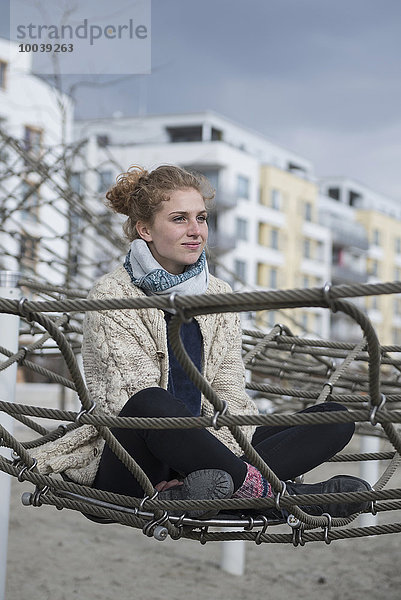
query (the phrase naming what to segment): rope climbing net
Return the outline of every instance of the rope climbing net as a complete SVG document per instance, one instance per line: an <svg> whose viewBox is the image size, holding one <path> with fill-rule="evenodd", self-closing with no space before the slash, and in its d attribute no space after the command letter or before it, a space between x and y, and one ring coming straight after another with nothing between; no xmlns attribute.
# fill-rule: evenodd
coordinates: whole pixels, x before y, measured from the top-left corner
<svg viewBox="0 0 401 600"><path fill-rule="evenodd" d="M80 401L80 410L72 411L23 405L0 398L0 409L36 434L30 441L20 441L4 427L0 426L1 445L12 450L12 458L0 457L0 469L19 480L34 483L35 491L22 494L23 504L37 506L47 504L82 512L101 522L115 522L142 529L145 534L159 539L184 537L205 543L209 541L247 540L257 543L292 543L299 546L312 541L323 541L401 532L401 523L396 522L362 527L355 526L356 515L346 518L308 515L300 506L313 504L370 502L373 514L401 510L401 489L387 487L401 460L401 346L381 346L368 316L346 298L401 293L401 283L345 285L297 290L247 292L231 294L86 300L82 291L62 289L22 279L19 284L48 298L39 300L0 298L0 313L20 316L22 335L31 335L31 341L14 352L0 346L0 353L6 358L0 366L2 372L16 363L45 375L49 380L76 391ZM188 375L213 407L213 417L169 418L112 417L102 413L90 397L77 362L80 349L82 312L142 308L173 309L175 313L169 324L169 338L174 352ZM269 481L275 493L275 498L175 501L160 500L147 476L112 434L110 427L157 429L216 428L227 427L249 459ZM348 344L294 336L288 327L276 324L268 333L255 330L243 330L243 359L249 374L247 388L251 394L270 403L269 413L256 415L233 415L192 363L181 342L180 326L197 315L213 313L296 309L300 307L320 307L344 313L361 327L361 340L356 344ZM286 493L283 484L248 442L241 429L244 425L287 425L335 423L355 422L359 433L384 438L393 450L384 452L341 454L331 459L336 462L367 461L383 461L385 469L371 491L313 495L291 496ZM29 451L86 424L91 424L143 487L144 498L135 498L93 489L57 476L40 474ZM36 363L35 355L56 346L69 369L70 379ZM348 411L293 414L297 409L329 399L347 405ZM289 532L271 533L271 526L283 522L268 519L263 513L273 507L285 509L290 515L288 519ZM195 510L220 511L214 519L189 518L185 512ZM47 429L36 418L56 421L58 426Z"/></svg>

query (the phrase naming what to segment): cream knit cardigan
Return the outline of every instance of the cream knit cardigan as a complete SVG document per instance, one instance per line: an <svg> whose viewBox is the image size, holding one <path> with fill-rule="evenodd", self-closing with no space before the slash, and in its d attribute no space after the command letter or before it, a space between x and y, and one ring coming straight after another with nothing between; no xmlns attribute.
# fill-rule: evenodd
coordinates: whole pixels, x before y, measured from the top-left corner
<svg viewBox="0 0 401 600"><path fill-rule="evenodd" d="M117 416L131 396L143 389L156 386L167 389L169 368L166 325L163 310L147 309L92 311L87 313L84 322L84 332L82 352L87 386L98 410L107 415ZM200 315L196 317L202 336L202 373L219 397L227 402L230 414L257 414L257 408L245 391L245 371L241 356L241 332L239 316L234 313ZM93 426L84 425L56 441L47 443L31 452L38 462L38 471L44 474L65 472L74 480L85 485L92 484L97 471L104 442ZM90 299L142 297L144 293L132 283L126 270L122 266L97 281L89 295ZM226 426L218 430L208 429L237 455L241 455L242 451ZM210 275L209 285L206 294L216 294L231 291L230 285ZM213 416L214 408L202 394L201 404L202 416ZM251 426L242 426L245 436L250 440L255 428Z"/></svg>

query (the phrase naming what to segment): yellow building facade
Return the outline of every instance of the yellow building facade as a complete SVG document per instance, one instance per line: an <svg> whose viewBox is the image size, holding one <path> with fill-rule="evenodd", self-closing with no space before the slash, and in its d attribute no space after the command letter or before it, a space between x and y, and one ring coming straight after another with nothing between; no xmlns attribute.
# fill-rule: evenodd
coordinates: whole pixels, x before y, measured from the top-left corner
<svg viewBox="0 0 401 600"><path fill-rule="evenodd" d="M401 281L401 222L397 219L374 210L357 210L356 218L365 228L370 242L367 259L367 267L370 283L379 282ZM368 315L372 321L382 344L401 344L401 295L383 295L376 297L372 296L365 299L365 305Z"/></svg>
<svg viewBox="0 0 401 600"><path fill-rule="evenodd" d="M265 210L259 211L258 226L258 245L260 249L260 258L257 265L257 285L265 289L285 289L321 286L328 280L331 258L331 242L326 229L317 223L318 188L315 183L291 171L286 171L270 165L262 165L260 175L260 204ZM281 311L274 320L287 324L294 333L309 333L313 335L327 335L329 316L321 309L300 309Z"/></svg>

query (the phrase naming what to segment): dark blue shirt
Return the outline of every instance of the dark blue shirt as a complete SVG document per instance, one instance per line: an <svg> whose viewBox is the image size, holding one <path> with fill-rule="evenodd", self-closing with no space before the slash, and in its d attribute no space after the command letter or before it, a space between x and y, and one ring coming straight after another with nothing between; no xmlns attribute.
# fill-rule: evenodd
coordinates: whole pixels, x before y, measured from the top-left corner
<svg viewBox="0 0 401 600"><path fill-rule="evenodd" d="M201 411L201 395L200 391L193 383L183 369L177 359L170 345L168 334L168 325L171 318L171 313L165 312L165 317L167 329L167 338L169 358L169 370L168 391L174 396L182 401L194 416L199 416ZM181 339L187 353L198 370L201 371L201 361L202 337L199 326L194 318L190 323L183 323L180 331Z"/></svg>

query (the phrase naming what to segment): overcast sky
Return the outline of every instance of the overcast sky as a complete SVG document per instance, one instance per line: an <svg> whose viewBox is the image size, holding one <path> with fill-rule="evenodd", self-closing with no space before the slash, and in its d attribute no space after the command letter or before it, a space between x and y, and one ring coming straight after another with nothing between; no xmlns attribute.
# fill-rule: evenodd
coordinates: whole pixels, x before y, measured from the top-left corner
<svg viewBox="0 0 401 600"><path fill-rule="evenodd" d="M130 76L123 81L100 89L81 87L76 90L77 117L106 116L119 111L126 115L200 111L210 109L218 112L309 158L314 164L317 175L346 175L390 196L401 199L401 0L152 0L152 75Z"/></svg>

